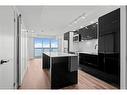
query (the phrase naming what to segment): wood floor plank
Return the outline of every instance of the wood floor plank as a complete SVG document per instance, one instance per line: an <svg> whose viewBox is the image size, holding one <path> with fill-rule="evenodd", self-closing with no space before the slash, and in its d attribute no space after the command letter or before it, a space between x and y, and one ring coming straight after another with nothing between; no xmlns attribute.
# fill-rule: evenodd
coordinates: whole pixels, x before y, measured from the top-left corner
<svg viewBox="0 0 127 95"><path fill-rule="evenodd" d="M21 86L20 89L50 89L50 84L49 71L47 70L43 70L42 67L41 59L32 59L34 60L30 60L28 67L28 68L25 75ZM84 72L84 71L79 70L78 73L78 83L79 84L70 86L63 88L64 89L117 89L117 88L97 78L89 74Z"/></svg>

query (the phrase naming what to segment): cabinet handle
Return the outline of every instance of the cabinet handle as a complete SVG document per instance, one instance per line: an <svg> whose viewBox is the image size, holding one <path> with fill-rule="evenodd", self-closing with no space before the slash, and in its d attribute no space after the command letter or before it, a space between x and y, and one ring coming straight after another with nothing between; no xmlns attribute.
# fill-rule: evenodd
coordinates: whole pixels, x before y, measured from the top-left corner
<svg viewBox="0 0 127 95"><path fill-rule="evenodd" d="M9 60L2 60L1 59L0 64L3 64L9 62Z"/></svg>

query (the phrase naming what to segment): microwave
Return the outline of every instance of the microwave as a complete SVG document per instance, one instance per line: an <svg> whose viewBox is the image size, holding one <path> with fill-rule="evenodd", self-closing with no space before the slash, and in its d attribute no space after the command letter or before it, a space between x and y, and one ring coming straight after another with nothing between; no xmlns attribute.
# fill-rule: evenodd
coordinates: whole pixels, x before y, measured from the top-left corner
<svg viewBox="0 0 127 95"><path fill-rule="evenodd" d="M73 42L78 42L82 39L81 38L79 34L75 34L73 37Z"/></svg>

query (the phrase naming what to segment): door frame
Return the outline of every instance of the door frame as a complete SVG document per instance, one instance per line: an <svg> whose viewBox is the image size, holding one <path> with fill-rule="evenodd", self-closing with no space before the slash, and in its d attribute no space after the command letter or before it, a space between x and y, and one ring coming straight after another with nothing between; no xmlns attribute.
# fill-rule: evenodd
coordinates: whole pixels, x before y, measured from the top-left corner
<svg viewBox="0 0 127 95"><path fill-rule="evenodd" d="M21 39L20 41L21 33L21 26L19 26L21 22L21 14L19 14L18 9L17 11L16 7L12 7L14 11L14 34L15 32L14 37L15 41L14 44L15 42L14 47L14 61L15 59L14 66L14 89L18 89L19 88L21 84L20 83L20 73L21 67L19 66L21 62L20 60L21 60L20 56L21 52L20 54L21 51L20 44Z"/></svg>
<svg viewBox="0 0 127 95"><path fill-rule="evenodd" d="M121 50L120 55L120 88L123 89L127 89L127 63L126 65L127 61L127 32L126 34L127 30L127 26L126 28L127 22L127 6L121 6L120 9L121 9L120 14L120 52Z"/></svg>
<svg viewBox="0 0 127 95"><path fill-rule="evenodd" d="M21 15L20 13L17 17L17 87L19 88L21 85Z"/></svg>

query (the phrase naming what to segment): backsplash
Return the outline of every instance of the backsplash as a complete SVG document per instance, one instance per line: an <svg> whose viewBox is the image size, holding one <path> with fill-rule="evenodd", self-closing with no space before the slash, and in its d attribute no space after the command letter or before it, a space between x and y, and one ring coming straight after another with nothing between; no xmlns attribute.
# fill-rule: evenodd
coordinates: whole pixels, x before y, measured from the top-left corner
<svg viewBox="0 0 127 95"><path fill-rule="evenodd" d="M83 52L97 53L98 53L98 39L91 39L93 40L88 40L76 43L73 43L74 51Z"/></svg>

